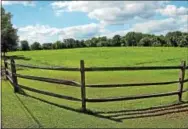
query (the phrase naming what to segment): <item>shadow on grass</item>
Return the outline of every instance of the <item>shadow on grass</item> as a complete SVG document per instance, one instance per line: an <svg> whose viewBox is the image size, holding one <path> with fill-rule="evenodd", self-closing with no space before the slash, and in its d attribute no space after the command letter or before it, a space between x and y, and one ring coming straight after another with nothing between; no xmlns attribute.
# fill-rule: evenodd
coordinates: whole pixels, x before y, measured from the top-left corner
<svg viewBox="0 0 188 129"><path fill-rule="evenodd" d="M42 126L41 123L37 119L24 103L19 97L16 93L15 95L17 99L23 107L21 107L23 109L23 111L27 112L31 117L36 122L40 129ZM10 82L10 81L7 80L6 78L4 81L8 81L12 87L11 88L13 88L14 89L13 83ZM25 94L25 92L22 89L20 89L20 94ZM25 109L25 110L24 110Z"/></svg>
<svg viewBox="0 0 188 129"><path fill-rule="evenodd" d="M82 112L81 110L70 107L64 105L60 105L34 96L26 94L22 89L20 92L21 96L22 95L33 98L34 99L38 100L42 102L44 102L48 104L56 106L67 110L72 111L79 113L81 113L94 116L100 118L111 120L117 122L122 122L122 120L127 119L134 119L139 118L150 117L161 116L175 113L184 112L188 112L188 101L180 102L182 103L176 102L174 104L161 106L140 109L128 110L111 111L103 112L87 110L87 112Z"/></svg>
<svg viewBox="0 0 188 129"><path fill-rule="evenodd" d="M140 109L130 110L113 111L105 112L97 112L103 114L107 114L107 116L114 118L118 120L131 119L142 118L147 117L151 117L167 115L175 113L184 112L188 112L188 102L183 102L174 104L171 105L161 106L149 108Z"/></svg>
<svg viewBox="0 0 188 129"><path fill-rule="evenodd" d="M17 99L20 101L21 105L23 105L24 108L29 114L32 118L37 124L39 127L40 128L43 126L41 124L38 120L28 108L24 103L19 97L19 96L16 95Z"/></svg>
<svg viewBox="0 0 188 129"><path fill-rule="evenodd" d="M71 111L78 112L76 113L81 113L94 116L100 118L102 118L110 120L117 122L122 122L119 120L117 120L110 117L101 115L97 113L87 110L88 111L84 112L80 109L81 110L77 109L63 105L58 104L51 102L48 101L34 96L26 94L23 90L20 89L20 90L19 94L23 95L27 97L31 97L32 98L48 104L61 108Z"/></svg>
<svg viewBox="0 0 188 129"><path fill-rule="evenodd" d="M15 55L11 56L7 56L3 57L2 55L2 59L6 58L7 59L11 59L12 58L16 60L31 60L31 58L24 57L23 55Z"/></svg>

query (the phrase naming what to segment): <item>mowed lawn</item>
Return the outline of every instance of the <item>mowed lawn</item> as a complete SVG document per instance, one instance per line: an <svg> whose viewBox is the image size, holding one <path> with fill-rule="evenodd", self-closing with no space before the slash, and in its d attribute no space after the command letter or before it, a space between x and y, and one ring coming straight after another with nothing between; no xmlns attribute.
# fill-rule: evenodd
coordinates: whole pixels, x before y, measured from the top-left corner
<svg viewBox="0 0 188 129"><path fill-rule="evenodd" d="M87 108L95 113L91 114L86 114L78 112L81 107L81 103L61 99L35 93L24 90L28 96L18 94L14 94L11 85L7 82L3 81L2 86L2 123L3 127L30 127L34 128L39 127L54 128L52 127L67 128L71 127L80 128L94 128L98 127L102 128L119 127L130 128L143 127L147 128L156 127L166 128L169 127L178 128L183 127L188 128L188 93L183 93L183 99L184 103L178 105L178 96L162 97L125 101L98 103L87 103ZM76 67L80 67L80 60L83 59L86 67L109 66L157 66L180 65L181 61L184 60L188 63L188 48L172 48L168 47L162 48L159 47L155 48L127 47L107 48L81 48L77 49L55 50L29 51L11 52L7 54L10 56L16 56L16 63L43 66L55 66ZM155 70L151 71L126 71L86 72L86 84L102 84L125 83L156 82L165 81L174 81L178 80L179 74L179 70ZM125 96L139 95L143 94L162 93L174 91L178 91L178 84L174 84L170 85L152 86L115 88L86 88L86 94L87 98L99 98ZM81 98L80 88L62 85L24 79L18 78L18 83L25 86L49 92ZM32 75L37 76L71 80L80 82L80 72L71 72L59 71L18 68L17 73L25 75ZM184 83L184 89L188 88L188 83ZM184 78L188 78L188 69ZM147 109L153 107L161 107L149 110Z"/></svg>

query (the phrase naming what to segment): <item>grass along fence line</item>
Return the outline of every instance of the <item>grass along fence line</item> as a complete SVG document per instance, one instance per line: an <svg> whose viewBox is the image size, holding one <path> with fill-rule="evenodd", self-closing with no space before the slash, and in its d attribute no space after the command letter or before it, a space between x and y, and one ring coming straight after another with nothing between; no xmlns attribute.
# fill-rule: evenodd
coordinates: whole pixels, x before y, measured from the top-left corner
<svg viewBox="0 0 188 129"><path fill-rule="evenodd" d="M80 60L80 68L58 67L48 67L36 66L30 65L16 64L13 57L9 63L5 57L4 62L6 78L11 82L14 87L14 91L19 93L21 89L29 90L34 92L51 96L65 99L74 101L78 101L82 102L82 111L85 112L87 111L86 104L88 102L107 102L114 101L131 100L147 98L167 96L178 95L178 99L180 103L182 100L182 95L183 93L188 91L188 89L183 90L183 86L185 82L188 82L188 79L185 79L185 70L188 69L188 66L186 66L186 62L184 61L183 60L180 66L154 66L132 67L85 67L84 64L84 60ZM96 85L94 84L85 84L85 72L106 71L120 71L127 70L125 71L132 70L173 70L175 69L180 69L180 72L178 81L162 82L148 83L116 84L107 84L99 85L101 84ZM86 88L109 88L122 87L141 86L164 85L175 84L173 83L178 83L180 88L176 91L165 93L153 94L149 94L137 96L129 96L105 98L99 98L95 99L89 98L86 97ZM49 92L43 91L37 89L31 88L18 84L17 77L26 79L42 81L52 83L62 84L70 86L80 87L81 89L80 96L81 94L81 99L80 99L70 96L61 95ZM78 82L73 81L69 80L57 79L47 78L34 76L17 74L16 71L16 66L37 69L53 70L64 71L79 71L81 75L80 83ZM11 65L11 69L9 70L7 65Z"/></svg>

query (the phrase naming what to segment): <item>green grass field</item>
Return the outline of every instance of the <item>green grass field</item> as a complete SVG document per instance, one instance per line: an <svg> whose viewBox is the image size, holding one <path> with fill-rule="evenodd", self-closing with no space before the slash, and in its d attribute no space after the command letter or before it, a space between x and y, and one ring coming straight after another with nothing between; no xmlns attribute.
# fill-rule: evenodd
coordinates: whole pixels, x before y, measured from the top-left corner
<svg viewBox="0 0 188 129"><path fill-rule="evenodd" d="M143 127L147 128L156 127L166 128L168 127L179 128L183 127L188 128L188 102L188 93L183 93L183 100L185 103L174 105L178 103L178 96L163 97L144 99L117 102L95 103L87 103L87 108L96 113L92 114L84 114L76 111L81 108L81 102L74 102L27 91L24 91L30 96L25 96L18 94L14 94L11 85L7 82L3 81L2 86L2 123L3 127L30 127L34 128L38 127L49 128L68 128L72 127L79 128L98 128L96 127L104 128L117 127L130 128ZM86 67L95 66L157 66L180 65L181 61L184 60L188 63L188 48L160 48L120 47L115 48L85 48L77 49L55 50L29 51L11 52L7 54L10 56L16 56L16 63L28 64L46 66L55 66L80 67L80 60L83 59ZM178 80L179 70L155 70L153 71L139 71L87 72L86 75L86 84L92 84L129 83L172 81ZM138 95L144 94L169 92L178 90L178 84L173 84L171 85L134 87L101 89L93 88L86 88L86 94L87 98L97 98ZM70 96L81 98L80 92L80 88L71 87L63 85L49 83L18 78L19 84L37 89ZM30 75L60 79L66 79L80 82L80 72L74 72L28 69L18 68L17 73L25 75ZM168 107L139 111L138 110L165 105L173 105ZM188 88L188 83L184 83L184 89ZM187 69L185 78L188 78L188 71ZM129 111L127 110L136 110L138 111Z"/></svg>

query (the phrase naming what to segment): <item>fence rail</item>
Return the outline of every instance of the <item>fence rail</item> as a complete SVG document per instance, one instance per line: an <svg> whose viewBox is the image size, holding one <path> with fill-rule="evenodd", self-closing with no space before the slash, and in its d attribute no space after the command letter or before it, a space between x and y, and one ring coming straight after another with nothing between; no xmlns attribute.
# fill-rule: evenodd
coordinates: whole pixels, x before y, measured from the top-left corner
<svg viewBox="0 0 188 129"><path fill-rule="evenodd" d="M27 79L40 81L52 83L62 84L71 86L80 87L80 84L79 83L74 81L66 80L60 79L62 80L58 79L46 78L42 77L32 76L26 75L16 74L17 77Z"/></svg>
<svg viewBox="0 0 188 129"><path fill-rule="evenodd" d="M80 68L57 67L53 67L35 66L31 65L15 64L14 59L11 59L11 60L10 64L5 58L4 62L5 66L5 71L6 77L12 84L14 86L15 92L18 92L20 88L34 92L42 94L51 96L65 99L75 101L81 101L82 103L82 110L85 111L87 110L86 105L87 102L109 102L116 101L131 100L148 98L159 97L167 96L178 95L179 102L180 101L182 101L182 95L183 93L188 91L188 88L184 90L183 87L184 83L188 82L188 77L186 80L185 77L185 70L188 69L188 66L186 66L185 61L181 62L181 66L152 66L122 67L85 67L84 62L82 59L80 62ZM119 84L85 84L85 72L106 71L120 71L127 70L125 71L142 70L176 70L179 69L180 71L178 81L153 82L147 83L141 83ZM176 91L166 93L150 94L135 96L114 97L106 98L87 98L86 95L86 89L84 88L109 88L124 87L145 86L149 86L158 85L156 86L174 84L176 83L180 84L178 85L179 89ZM45 91L43 91L18 84L17 77L27 79L41 81L51 83L62 84L70 86L79 87L81 88L81 99L76 98L69 96L61 95ZM41 77L26 75L17 74L16 71L16 66L28 68L39 69L50 70L71 71L79 71L81 76L80 77L80 83L74 81L62 79L55 79L51 78ZM8 69L8 65L11 65L11 71L9 70Z"/></svg>
<svg viewBox="0 0 188 129"><path fill-rule="evenodd" d="M179 66L142 66L138 67L95 67L85 68L85 71L120 71L127 70L125 71L132 70L130 71L137 70L169 70L180 69L183 67Z"/></svg>
<svg viewBox="0 0 188 129"><path fill-rule="evenodd" d="M167 96L176 95L180 92L177 91L175 92L164 93L156 94L145 95L135 96L122 97L118 97L114 98L116 97L112 98L105 98L91 99L86 99L87 102L107 102L111 101L109 102L115 101L130 100L141 99L145 98L160 97Z"/></svg>
<svg viewBox="0 0 188 129"><path fill-rule="evenodd" d="M28 87L21 85L19 85L19 87L30 91L42 94L52 96L54 97L61 98L74 101L81 101L81 99L76 98L68 96L62 95L57 94L45 91L43 91L36 89Z"/></svg>
<svg viewBox="0 0 188 129"><path fill-rule="evenodd" d="M132 83L128 84L92 84L86 85L86 87L95 88L109 88L122 87L126 87L141 86L145 86L160 85L161 86L166 85L178 83L180 83L180 81L170 81L166 82L161 82L147 83L134 83L130 84ZM188 79L186 79L182 82L188 82Z"/></svg>
<svg viewBox="0 0 188 129"><path fill-rule="evenodd" d="M132 86L130 87L135 86L144 86L159 85L165 85L174 84L179 82L181 81L169 81L167 82L163 82L149 83L140 83L126 84L94 84L86 85L86 87L97 88L106 88L121 87L128 87Z"/></svg>
<svg viewBox="0 0 188 129"><path fill-rule="evenodd" d="M136 66L134 67L86 67L85 66L84 71L90 72L91 71L121 71L128 70L126 71L131 70L129 71L138 70L169 70L182 69L182 66ZM80 68L70 67L72 68L68 67L50 67L40 66L28 65L18 64L14 64L17 66L29 68L38 69L53 70L71 71L80 71ZM5 62L10 65L11 65L11 63L7 61ZM185 69L188 69L188 66L186 66Z"/></svg>

